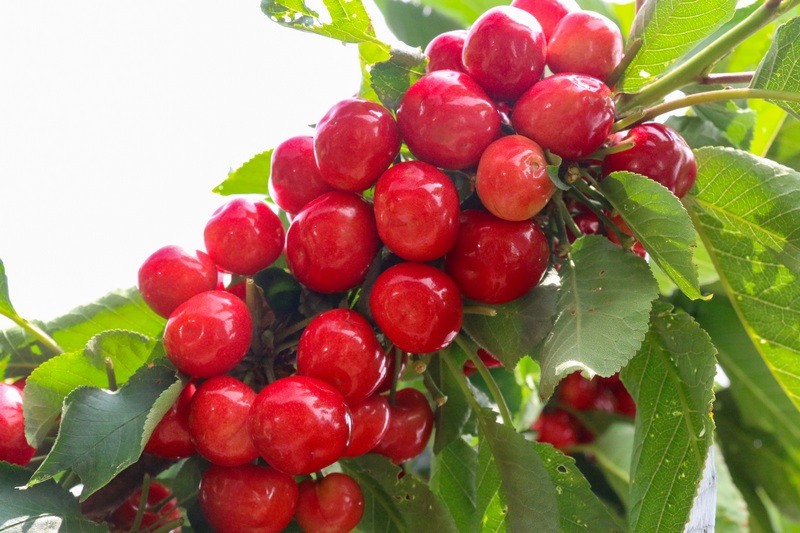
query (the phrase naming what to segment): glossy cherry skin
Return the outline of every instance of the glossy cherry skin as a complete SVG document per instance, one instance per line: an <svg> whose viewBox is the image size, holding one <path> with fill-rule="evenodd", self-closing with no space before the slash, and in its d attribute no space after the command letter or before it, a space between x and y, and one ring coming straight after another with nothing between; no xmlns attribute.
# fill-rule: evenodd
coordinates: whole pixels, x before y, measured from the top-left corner
<svg viewBox="0 0 800 533"><path fill-rule="evenodd" d="M503 363L497 359L490 353L482 348L477 350L477 354L487 369L504 367ZM477 372L477 366L470 360L466 360L463 366L463 372L466 377L468 377Z"/></svg>
<svg viewBox="0 0 800 533"><path fill-rule="evenodd" d="M591 11L575 11L567 14L560 20L548 42L547 53L547 65L553 73L566 73L583 74L604 81L619 63L623 53L623 40L620 30L613 21L598 13Z"/></svg>
<svg viewBox="0 0 800 533"><path fill-rule="evenodd" d="M546 40L540 24L533 15L521 9L510 6L497 6L489 9L479 16L469 29L464 45L462 58L466 71L486 92L493 99L506 102L513 102L524 92L541 78L544 71L546 59Z"/></svg>
<svg viewBox="0 0 800 533"><path fill-rule="evenodd" d="M312 320L301 335L297 352L297 366L298 374L313 377L329 383L340 392L348 403L359 402L372 394L387 375L388 361L370 323L358 313L349 309L334 309L322 313Z"/></svg>
<svg viewBox="0 0 800 533"><path fill-rule="evenodd" d="M405 371L408 360L408 353L397 349L394 345L387 353L388 368L386 376L375 392L379 393L388 392L391 388L395 373L397 373L398 379L401 379ZM396 368L396 354L401 353L399 372Z"/></svg>
<svg viewBox="0 0 800 533"><path fill-rule="evenodd" d="M350 437L351 419L348 407L340 393L330 385L320 380L306 376L292 376L274 381L259 393L252 407L248 424L249 433L260 454L272 467L292 475L306 475L326 467L342 457Z"/></svg>
<svg viewBox="0 0 800 533"><path fill-rule="evenodd" d="M418 161L410 161L394 165L379 178L374 192L374 208L378 233L385 245L398 256L409 261L428 262L443 256L453 245L458 234L459 198L455 185L449 177L433 165Z"/></svg>
<svg viewBox="0 0 800 533"><path fill-rule="evenodd" d="M454 247L445 257L445 270L455 281L463 295L473 300L491 304L506 303L524 295L538 283L547 266L549 254L547 240L540 228L532 221L511 222L500 219L485 211L467 210L462 213L459 237Z"/></svg>
<svg viewBox="0 0 800 533"><path fill-rule="evenodd" d="M197 388L195 382L191 381L184 388L176 401L158 423L144 448L144 452L160 457L170 459L179 459L192 456L196 453L189 429L189 415L192 398Z"/></svg>
<svg viewBox="0 0 800 533"><path fill-rule="evenodd" d="M580 6L573 0L512 0L511 6L524 10L534 16L540 24L544 33L546 39L549 40L557 24L567 13L581 10Z"/></svg>
<svg viewBox="0 0 800 533"><path fill-rule="evenodd" d="M608 137L614 120L615 106L609 89L606 85L594 78L575 74L557 74L544 79L532 87L520 97L512 112L512 122L516 132L529 138L536 142L543 148L549 150L565 159L580 159L586 157L599 148Z"/></svg>
<svg viewBox="0 0 800 533"><path fill-rule="evenodd" d="M29 463L35 452L35 448L29 445L26 439L23 411L23 395L21 391L12 385L0 382L0 460L23 466Z"/></svg>
<svg viewBox="0 0 800 533"><path fill-rule="evenodd" d="M154 312L166 319L181 304L196 294L216 289L218 277L216 265L208 255L201 251L191 252L177 246L165 246L156 251L147 258L138 270L138 289L143 299Z"/></svg>
<svg viewBox="0 0 800 533"><path fill-rule="evenodd" d="M173 497L170 489L155 481L151 481L148 488L147 500L137 532L157 524L160 526L182 517L178 505L177 498ZM131 530L140 507L142 492L141 487L108 517L108 521L115 526L116 530L127 531ZM169 531L171 533L180 533L183 528L179 526Z"/></svg>
<svg viewBox="0 0 800 533"><path fill-rule="evenodd" d="M352 421L351 437L343 457L356 457L371 451L383 437L388 429L390 413L388 403L384 395L374 394L361 402L349 404Z"/></svg>
<svg viewBox="0 0 800 533"><path fill-rule="evenodd" d="M535 142L520 135L510 135L494 141L484 152L478 166L475 184L477 193L484 206L497 217L511 221L520 221L530 219L544 208L555 190L555 186L547 173L547 162L542 148Z"/></svg>
<svg viewBox="0 0 800 533"><path fill-rule="evenodd" d="M570 449L581 441L581 426L579 421L567 411L560 409L555 409L551 411L543 411L539 416L532 426L532 429L538 433L537 441L551 444L556 448L563 451Z"/></svg>
<svg viewBox="0 0 800 533"><path fill-rule="evenodd" d="M425 394L416 389L408 388L396 391L395 404L390 406L390 418L389 427L385 435L372 451L389 458L396 464L401 464L419 455L424 449L430 437L433 428L434 414Z"/></svg>
<svg viewBox="0 0 800 533"><path fill-rule="evenodd" d="M399 152L401 143L400 133L394 118L389 110L375 102L359 98L349 98L336 103L316 125L314 137L314 150L317 163L323 179L336 189L352 192L360 192L371 187L383 171L387 169Z"/></svg>
<svg viewBox="0 0 800 533"><path fill-rule="evenodd" d="M436 35L428 44L425 49L424 53L428 60L426 67L426 72L432 72L438 70L449 70L465 72L465 68L462 61L462 55L465 38L467 34L467 30L453 30Z"/></svg>
<svg viewBox="0 0 800 533"><path fill-rule="evenodd" d="M301 528L308 533L348 533L356 527L362 518L364 510L364 498L362 490L356 481L348 475L341 473L332 473L327 475L320 481L306 479L299 484L299 493L295 517Z"/></svg>
<svg viewBox="0 0 800 533"><path fill-rule="evenodd" d="M268 185L271 198L280 208L291 214L297 214L312 200L325 193L330 191L334 188L323 179L316 162L314 151L314 140L312 135L302 135L289 138L276 146L271 155L271 164L269 181Z"/></svg>
<svg viewBox="0 0 800 533"><path fill-rule="evenodd" d="M496 106L479 85L469 76L461 72L440 70L425 75L410 87L402 99L397 111L397 121L403 138L410 151L417 159L445 169L464 169L477 164L483 151L500 133L500 119Z"/></svg>
<svg viewBox="0 0 800 533"><path fill-rule="evenodd" d="M674 130L668 126L658 123L645 123L632 128L617 142L636 143L633 147L627 150L607 155L603 161L603 174L607 175L615 171L628 171L644 175L663 185L681 199L694 185L697 173L696 159L691 149L683 138Z"/></svg>
<svg viewBox="0 0 800 533"><path fill-rule="evenodd" d="M167 322L163 336L164 347L169 359L181 372L197 378L206 378L226 373L235 367L243 358L249 349L252 335L252 321L250 313L245 303L234 295L224 291L208 291L192 297L176 309Z"/></svg>
<svg viewBox="0 0 800 533"><path fill-rule="evenodd" d="M297 505L298 493L297 485L291 476L266 466L258 466L250 463L234 467L224 467L213 465L204 472L199 490L199 501L202 512L216 533L280 533L291 521Z"/></svg>
<svg viewBox="0 0 800 533"><path fill-rule="evenodd" d="M372 207L361 197L353 193L332 191L317 198L295 217L287 233L286 246L286 256L288 267L300 283L317 292L330 293L345 291L358 286L364 281L368 268L379 248L380 243Z"/></svg>
<svg viewBox="0 0 800 533"><path fill-rule="evenodd" d="M278 215L269 208L264 201L241 198L235 198L217 209L207 223L204 230L204 239L206 250L214 262L223 269L234 274L249 276L269 266L282 254L285 236L283 225Z"/></svg>
<svg viewBox="0 0 800 533"><path fill-rule="evenodd" d="M451 343L460 329L463 321L463 312L461 298L457 286L450 277L440 270L427 264L408 262L393 266L380 274L376 280L370 295L370 307L374 320L391 342L401 350L413 353L424 353L435 352Z"/></svg>

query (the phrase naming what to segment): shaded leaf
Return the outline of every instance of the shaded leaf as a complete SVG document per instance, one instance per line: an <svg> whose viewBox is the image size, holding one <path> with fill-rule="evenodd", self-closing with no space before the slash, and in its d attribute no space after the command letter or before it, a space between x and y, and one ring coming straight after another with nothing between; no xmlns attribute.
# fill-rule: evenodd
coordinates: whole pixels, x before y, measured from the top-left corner
<svg viewBox="0 0 800 533"><path fill-rule="evenodd" d="M424 49L436 35L449 31L465 27L449 16L444 14L437 9L425 7L418 3L399 0L376 0L375 3L383 14L387 25L394 35L406 44Z"/></svg>
<svg viewBox="0 0 800 533"><path fill-rule="evenodd" d="M673 129L693 148L699 148L705 146L714 146L735 147L733 143L725 134L711 122L701 117L700 116L670 116L665 124Z"/></svg>
<svg viewBox="0 0 800 533"><path fill-rule="evenodd" d="M237 169L229 173L225 180L216 186L211 192L224 196L239 194L258 194L269 198L268 185L271 168L271 157L274 150L271 149L255 155Z"/></svg>
<svg viewBox="0 0 800 533"><path fill-rule="evenodd" d="M782 91L797 94L800 90L800 18L794 18L778 28L770 48L758 68L751 83L751 87L755 88ZM800 102L795 101L775 100L774 102L796 117L800 119Z"/></svg>
<svg viewBox="0 0 800 533"><path fill-rule="evenodd" d="M451 442L439 453L434 455L432 460L430 486L432 491L437 494L449 509L458 530L462 533L476 533L480 530L481 518L477 513L477 487L476 474L478 463L477 451L460 438Z"/></svg>
<svg viewBox="0 0 800 533"><path fill-rule="evenodd" d="M448 399L444 404L436 408L435 417L435 429L433 450L435 455L454 442L460 439L472 412L469 402L463 393L456 379L448 369L442 358L447 357L453 358L460 369L467 357L456 343L445 352L441 352L433 357L428 367L431 376L439 390Z"/></svg>
<svg viewBox="0 0 800 533"><path fill-rule="evenodd" d="M425 6L429 6L452 18L465 27L469 27L480 15L490 8L499 5L507 5L508 1L498 0L420 0L420 3Z"/></svg>
<svg viewBox="0 0 800 533"><path fill-rule="evenodd" d="M722 453L718 451L718 444L715 448L714 456L717 482L717 497L715 533L738 533L749 530L749 522L748 507L741 493L734 483Z"/></svg>
<svg viewBox="0 0 800 533"><path fill-rule="evenodd" d="M699 116L708 120L721 132L730 145L736 148L748 150L753 139L756 116L752 109L740 107L730 100L693 106L693 111Z"/></svg>
<svg viewBox="0 0 800 533"><path fill-rule="evenodd" d="M783 122L774 139L774 143L770 145L770 147L766 157L800 172L800 120L788 115L781 109L764 101L765 105L769 105L783 113L786 118Z"/></svg>
<svg viewBox="0 0 800 533"><path fill-rule="evenodd" d="M393 49L389 59L374 64L369 71L371 87L383 105L392 110L396 110L402 98L410 86L426 73L426 57L416 50L403 50Z"/></svg>
<svg viewBox="0 0 800 533"><path fill-rule="evenodd" d="M629 507L630 491L630 468L633 446L635 428L633 424L625 422L613 423L592 442L587 447L596 459L599 466L608 482L625 506Z"/></svg>

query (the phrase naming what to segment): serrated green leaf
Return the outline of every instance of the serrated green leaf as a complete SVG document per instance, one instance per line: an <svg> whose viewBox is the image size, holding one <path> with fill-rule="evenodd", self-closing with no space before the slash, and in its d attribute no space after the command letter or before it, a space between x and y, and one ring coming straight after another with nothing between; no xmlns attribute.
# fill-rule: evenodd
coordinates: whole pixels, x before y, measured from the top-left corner
<svg viewBox="0 0 800 533"><path fill-rule="evenodd" d="M704 469L709 448L713 440L714 427L711 417L712 391L715 373L715 350L707 334L685 313L673 314L668 311L669 307L661 303L653 312L651 328L638 354L621 373L622 381L636 402L637 410L631 472L629 524L631 531L682 531L688 520Z"/></svg>
<svg viewBox="0 0 800 533"><path fill-rule="evenodd" d="M8 287L8 282L3 261L0 258L0 315L11 316L18 316L11 302Z"/></svg>
<svg viewBox="0 0 800 533"><path fill-rule="evenodd" d="M754 88L782 91L789 93L800 93L800 18L794 18L778 28L770 48L756 71L750 86ZM773 101L795 117L800 119L800 102L791 102L784 100Z"/></svg>
<svg viewBox="0 0 800 533"><path fill-rule="evenodd" d="M652 303L658 294L658 286L648 266L644 260L597 235L586 235L576 240L570 252L570 263L560 268L561 286L557 307L557 317L550 336L546 339L540 357L541 372L540 393L545 398L550 396L561 378L577 370L593 375L609 376L617 372L636 354L647 331Z"/></svg>
<svg viewBox="0 0 800 533"><path fill-rule="evenodd" d="M274 149L270 149L254 156L234 171L230 172L224 181L217 185L211 192L224 196L239 194L257 194L269 198L268 185L271 169L271 159Z"/></svg>
<svg viewBox="0 0 800 533"><path fill-rule="evenodd" d="M477 513L477 489L476 474L478 462L477 451L462 439L456 439L448 444L440 453L434 455L432 460L430 486L432 491L437 494L449 509L457 528L460 533L477 533L480 529L481 520Z"/></svg>
<svg viewBox="0 0 800 533"><path fill-rule="evenodd" d="M465 27L469 27L477 18L487 10L492 7L500 5L507 5L508 1L498 0L420 0L420 3L425 6L429 6L443 13L457 21Z"/></svg>
<svg viewBox="0 0 800 533"><path fill-rule="evenodd" d="M29 480L30 470L0 461L0 532L9 533L41 532L54 533L58 532L69 533L100 533L109 531L108 526L91 521L82 514L77 499L65 489L52 481L32 487L23 488Z"/></svg>
<svg viewBox="0 0 800 533"><path fill-rule="evenodd" d="M705 146L714 146L735 147L731 140L727 138L725 134L709 121L699 116L670 116L667 120L665 124L674 130L693 148L699 148Z"/></svg>
<svg viewBox="0 0 800 533"><path fill-rule="evenodd" d="M164 366L157 365L140 368L128 382L115 392L93 387L81 387L72 391L65 399L60 430L52 450L31 478L29 485L35 485L51 478L62 471L71 470L79 476L84 486L81 496L81 502L101 488L123 470L138 459L150 434L158 421L176 400L183 386L176 376L174 369Z"/></svg>
<svg viewBox="0 0 800 533"><path fill-rule="evenodd" d="M426 71L426 58L417 50L403 50L393 49L389 59L380 62L373 65L370 71L370 85L382 104L389 109L396 110L402 98L410 86L422 77Z"/></svg>
<svg viewBox="0 0 800 533"><path fill-rule="evenodd" d="M736 148L748 150L753 139L756 116L752 109L740 107L733 102L731 100L699 105L692 108L697 115L707 120L720 130L729 144Z"/></svg>
<svg viewBox="0 0 800 533"><path fill-rule="evenodd" d="M800 173L746 153L727 149L703 148L696 152L698 163L697 196L687 195L688 205L697 229L717 267L723 286L755 346L777 379L796 405L800 405Z"/></svg>
<svg viewBox="0 0 800 533"><path fill-rule="evenodd" d="M635 92L652 82L675 64L681 57L733 16L737 0L659 0L645 3L635 17L628 43L628 49L640 42L641 46L626 71L618 86L624 92Z"/></svg>
<svg viewBox="0 0 800 533"><path fill-rule="evenodd" d="M682 292L692 299L702 298L700 291L697 270L692 258L696 234L690 218L680 201L667 189L653 180L641 175L629 172L613 172L601 182L601 189L606 198L619 213L658 266L672 279Z"/></svg>

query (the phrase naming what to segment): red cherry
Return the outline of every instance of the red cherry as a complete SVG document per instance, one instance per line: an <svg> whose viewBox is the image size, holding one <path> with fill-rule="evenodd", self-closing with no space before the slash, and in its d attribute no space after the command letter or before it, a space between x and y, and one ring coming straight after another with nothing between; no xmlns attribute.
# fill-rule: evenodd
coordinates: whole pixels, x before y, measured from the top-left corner
<svg viewBox="0 0 800 533"><path fill-rule="evenodd" d="M297 366L298 374L313 377L326 382L335 387L344 397L348 403L358 402L371 395L386 376L388 368L388 361L370 323L356 312L348 309L334 309L323 313L314 318L301 335L297 353Z"/></svg>
<svg viewBox="0 0 800 533"><path fill-rule="evenodd" d="M579 230L584 234L598 234L600 231L600 224L599 220L595 214L591 212L587 212L583 213L580 213L574 216L573 219ZM575 242L575 237L568 228L567 233L570 242Z"/></svg>
<svg viewBox="0 0 800 533"><path fill-rule="evenodd" d="M466 71L486 92L492 98L499 101L513 102L524 92L541 78L546 63L546 40L541 26L534 16L524 10L510 6L497 6L489 9L479 16L469 30L465 40L462 58Z"/></svg>
<svg viewBox="0 0 800 533"><path fill-rule="evenodd" d="M477 194L485 207L496 216L504 220L519 221L529 219L541 211L550 199L555 190L555 186L547 173L547 162L540 146L535 142L520 135L509 135L495 141L487 147L480 159L475 182Z"/></svg>
<svg viewBox="0 0 800 533"><path fill-rule="evenodd" d="M234 368L243 358L249 349L252 335L252 320L247 305L234 295L223 291L208 291L192 297L176 309L167 322L163 336L164 347L168 357L179 370L191 376L201 378L210 377L222 374Z"/></svg>
<svg viewBox="0 0 800 533"><path fill-rule="evenodd" d="M378 103L359 98L349 98L336 103L316 125L314 137L314 150L319 170L324 180L336 189L352 192L360 192L371 187L383 171L385 171L399 153L401 142L400 134L395 120L390 111Z"/></svg>
<svg viewBox="0 0 800 533"><path fill-rule="evenodd" d="M549 40L557 24L567 13L581 10L580 6L573 0L513 0L510 5L524 10L533 15L541 25L545 38Z"/></svg>
<svg viewBox="0 0 800 533"><path fill-rule="evenodd" d="M551 444L556 448L563 451L567 450L581 442L581 425L578 419L563 409L556 409L551 411L543 411L539 416L532 426L532 429L538 433L537 441Z"/></svg>
<svg viewBox="0 0 800 533"><path fill-rule="evenodd" d="M387 354L388 367L386 376L377 389L375 393L382 393L390 390L394 379L395 373L398 375L398 379L402 378L406 368L408 360L408 353L399 350L394 346ZM401 352L400 368L396 373L396 353Z"/></svg>
<svg viewBox="0 0 800 533"><path fill-rule="evenodd" d="M299 484L299 493L295 517L301 528L307 533L347 533L353 530L361 520L364 510L364 496L357 482L348 475L341 473L332 473L327 475L320 481L306 479Z"/></svg>
<svg viewBox="0 0 800 533"><path fill-rule="evenodd" d="M608 217L625 235L633 236L633 232L625 222L621 215L617 214ZM641 257L646 257L647 253L643 245L637 240L634 244L632 251ZM614 232L607 228L607 238L612 242L618 245L622 245Z"/></svg>
<svg viewBox="0 0 800 533"><path fill-rule="evenodd" d="M431 72L439 70L449 70L466 72L462 60L462 55L465 38L467 34L467 30L454 30L439 34L432 39L426 47L424 53L428 60L426 67L426 72Z"/></svg>
<svg viewBox="0 0 800 533"><path fill-rule="evenodd" d="M189 416L191 401L197 388L194 381L190 381L184 388L176 401L158 423L150 437L144 449L145 452L159 457L170 459L179 459L192 456L196 453L195 447L192 442L189 430Z"/></svg>
<svg viewBox="0 0 800 533"><path fill-rule="evenodd" d="M294 219L287 233L286 246L286 257L289 268L298 281L317 292L330 293L345 291L360 285L364 280L369 266L377 252L380 244L372 208L363 198L355 194L338 191L331 191L310 202Z"/></svg>
<svg viewBox="0 0 800 533"><path fill-rule="evenodd" d="M155 481L151 481L148 488L146 505L137 531L142 531L153 526L160 526L174 520L181 519L181 514L178 504L177 498L173 497L170 489ZM131 531L140 508L142 491L141 487L108 517L108 522L115 526L116 530ZM180 533L182 529L179 525L178 527L171 529L169 533Z"/></svg>
<svg viewBox="0 0 800 533"><path fill-rule="evenodd" d="M34 455L36 450L28 444L25 435L25 429L23 411L23 395L21 391L12 385L0 382L0 460L23 466L27 465Z"/></svg>
<svg viewBox="0 0 800 533"><path fill-rule="evenodd" d="M277 380L269 385L258 394L252 407L248 424L249 433L260 454L272 467L293 475L309 474L330 465L342 457L350 437L351 417L343 396L330 385L320 380L305 376L293 376Z"/></svg>
<svg viewBox="0 0 800 533"><path fill-rule="evenodd" d="M449 169L464 169L477 164L483 151L500 133L500 118L494 103L471 77L461 72L440 70L425 75L410 87L403 97L397 111L397 121L403 138L412 154L418 159L438 167Z"/></svg>
<svg viewBox="0 0 800 533"><path fill-rule="evenodd" d="M564 404L573 408L579 411L590 409L593 404L598 393L597 382L583 377L580 372L573 372L564 378L558 386L557 399Z"/></svg>
<svg viewBox="0 0 800 533"><path fill-rule="evenodd" d="M371 451L383 437L388 429L390 413L388 402L384 396L375 394L362 401L350 405L352 424L351 437L343 457L356 457Z"/></svg>
<svg viewBox="0 0 800 533"><path fill-rule="evenodd" d="M251 464L246 464L234 467L224 467L213 465L204 472L199 490L199 501L203 514L217 533L280 533L291 521L297 505L298 489L294 479L288 475L268 467Z"/></svg>
<svg viewBox="0 0 800 533"><path fill-rule="evenodd" d="M481 348L477 350L477 354L485 366L490 369L493 368L499 368L504 366L502 362L497 359L490 353L484 349ZM477 366L470 360L466 360L463 366L463 372L466 377L469 377L477 371Z"/></svg>
<svg viewBox="0 0 800 533"><path fill-rule="evenodd" d="M138 289L143 299L154 312L166 318L180 305L194 295L217 288L218 275L216 266L209 256L200 251L192 253L177 246L165 246L150 255L140 267L138 273Z"/></svg>
<svg viewBox="0 0 800 533"><path fill-rule="evenodd" d="M389 458L396 464L401 464L417 456L425 449L433 428L434 415L427 398L423 393L416 389L406 388L397 391L394 405L390 405L390 416L389 427L385 435L372 451Z"/></svg>
<svg viewBox="0 0 800 533"><path fill-rule="evenodd" d="M575 11L567 14L560 20L548 42L547 51L547 65L553 73L567 73L582 74L603 81L608 77L621 60L623 51L623 40L620 30L613 21L598 13L591 11Z"/></svg>
<svg viewBox="0 0 800 533"><path fill-rule="evenodd" d="M307 135L291 137L279 144L272 152L270 174L268 185L271 198L281 209L291 214L297 214L312 200L334 189L321 176L314 154L314 141L312 136Z"/></svg>
<svg viewBox="0 0 800 533"><path fill-rule="evenodd" d="M374 320L392 343L402 350L413 353L424 353L435 352L451 343L460 329L463 321L462 303L456 284L443 272L430 265L419 263L402 263L389 268L378 276L370 295L370 307Z"/></svg>
<svg viewBox="0 0 800 533"><path fill-rule="evenodd" d="M448 176L432 165L418 161L410 161L394 165L379 178L374 192L374 206L377 229L381 239L391 251L406 260L424 262L436 259L444 255L454 244L458 231L459 197L455 186Z"/></svg>

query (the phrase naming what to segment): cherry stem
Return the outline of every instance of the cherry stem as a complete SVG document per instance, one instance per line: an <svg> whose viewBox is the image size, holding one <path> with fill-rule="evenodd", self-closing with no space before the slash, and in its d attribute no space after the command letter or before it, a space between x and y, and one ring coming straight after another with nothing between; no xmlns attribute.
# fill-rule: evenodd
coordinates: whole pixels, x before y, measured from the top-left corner
<svg viewBox="0 0 800 533"><path fill-rule="evenodd" d="M288 337L294 334L303 330L317 316L307 318L301 321L299 321L276 332L275 334L274 341L276 344Z"/></svg>
<svg viewBox="0 0 800 533"><path fill-rule="evenodd" d="M388 400L389 405L394 406L397 387L400 372L402 364L403 352L395 346L394 348L395 360L394 371L392 377L392 381L389 393ZM391 345L387 351L391 351L392 347Z"/></svg>
<svg viewBox="0 0 800 533"><path fill-rule="evenodd" d="M56 356L64 353L64 351L51 336L40 327L34 323L27 320L21 317L14 312L6 312L4 308L0 308L0 315L7 317L30 334L44 346L49 351Z"/></svg>
<svg viewBox="0 0 800 533"><path fill-rule="evenodd" d="M635 142L631 141L625 141L627 142L622 142L598 149L587 157L589 159L602 159L608 155L617 153L629 150L635 146Z"/></svg>
<svg viewBox="0 0 800 533"><path fill-rule="evenodd" d="M72 484L76 477L75 472L71 470L63 476L59 483L62 487L67 489L71 488Z"/></svg>
<svg viewBox="0 0 800 533"><path fill-rule="evenodd" d="M637 39L630 42L626 49L623 57L618 65L611 72L604 82L609 88L613 88L627 69L639 51L643 43L642 39ZM637 5L638 7L639 0L637 0Z"/></svg>
<svg viewBox="0 0 800 533"><path fill-rule="evenodd" d="M513 419L504 397L493 377L484 363L469 343L460 334L456 336L455 340L459 347L465 352L467 356L473 363L486 384L491 396L497 406L504 423L510 427L513 427ZM464 372L461 372L462 377Z"/></svg>
<svg viewBox="0 0 800 533"><path fill-rule="evenodd" d="M165 523L152 532L155 533L169 533L174 530L183 525L183 518L178 518Z"/></svg>
<svg viewBox="0 0 800 533"><path fill-rule="evenodd" d="M492 317L497 316L497 311L494 307L476 305L472 305L463 307L463 314L471 314Z"/></svg>
<svg viewBox="0 0 800 533"><path fill-rule="evenodd" d="M562 221L573 235L576 239L584 234L579 228L570 214L568 209L563 199L562 195L559 190L559 194L552 196L558 209L558 213ZM560 245L562 246L568 246L568 240ZM565 233L564 237L567 237Z"/></svg>
<svg viewBox="0 0 800 533"><path fill-rule="evenodd" d="M755 72L753 71L748 71L744 72L722 73L710 73L703 76L699 83L703 85L722 85L745 84L749 84L753 79Z"/></svg>
<svg viewBox="0 0 800 533"><path fill-rule="evenodd" d="M446 403L448 399L447 395L444 394L435 382L429 371L427 369L423 374L423 382L426 388L430 393L434 401L439 408Z"/></svg>
<svg viewBox="0 0 800 533"><path fill-rule="evenodd" d="M600 209L593 205L587 203L586 205L598 218L603 225L606 231L611 230L624 248L628 249L632 248L635 242L633 237L623 232L606 214L602 209ZM590 180L591 184L595 189L599 189L598 183L590 176L586 174L586 179Z"/></svg>
<svg viewBox="0 0 800 533"><path fill-rule="evenodd" d="M259 330L261 319L261 311L259 303L260 298L258 298L256 286L253 277L247 277L245 281L245 296L246 304L250 312L252 320L252 331L251 348L255 354L259 354L263 352L263 347Z"/></svg>
<svg viewBox="0 0 800 533"><path fill-rule="evenodd" d="M134 521L129 531L134 532L139 531L144 514L147 506L150 484L150 475L145 474L143 481L139 504Z"/></svg>
<svg viewBox="0 0 800 533"><path fill-rule="evenodd" d="M113 361L108 357L104 358L104 363L106 371L108 383L108 387L112 392L117 390L118 388Z"/></svg>

